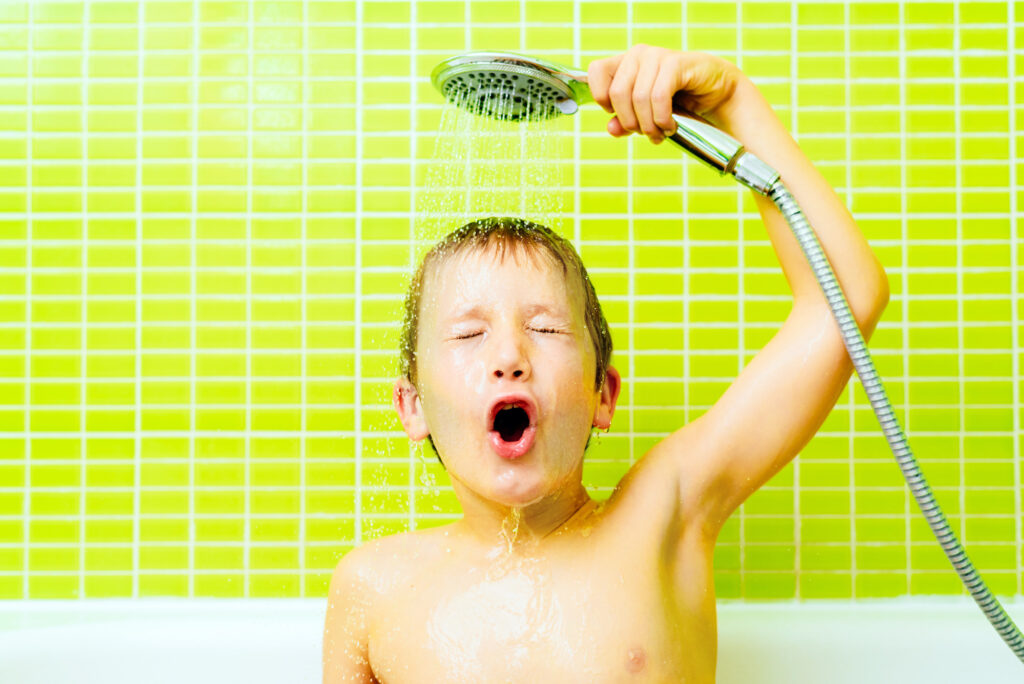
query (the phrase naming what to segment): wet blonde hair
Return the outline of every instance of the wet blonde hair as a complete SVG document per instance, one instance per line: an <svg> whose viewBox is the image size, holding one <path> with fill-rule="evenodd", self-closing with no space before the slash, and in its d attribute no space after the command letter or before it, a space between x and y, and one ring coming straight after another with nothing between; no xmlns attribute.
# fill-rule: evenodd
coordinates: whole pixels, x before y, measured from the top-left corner
<svg viewBox="0 0 1024 684"><path fill-rule="evenodd" d="M546 256L555 265L561 265L563 276L579 284L583 297L585 323L596 352L594 390L599 391L603 386L613 347L606 319L586 269L572 244L545 226L515 217L489 217L468 223L446 235L426 253L414 274L405 297L400 356L401 374L415 386L417 385L417 362L416 353L420 308L426 275L455 255L471 250L484 250L493 245L497 247L499 257L502 261L509 250L523 250L531 256ZM428 440L436 452L432 439L428 436Z"/></svg>

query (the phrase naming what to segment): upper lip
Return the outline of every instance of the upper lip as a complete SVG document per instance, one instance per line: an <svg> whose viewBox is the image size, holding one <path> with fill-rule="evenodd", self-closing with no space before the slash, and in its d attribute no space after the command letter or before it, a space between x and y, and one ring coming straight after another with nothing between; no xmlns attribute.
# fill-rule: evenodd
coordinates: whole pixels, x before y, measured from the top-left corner
<svg viewBox="0 0 1024 684"><path fill-rule="evenodd" d="M527 412L530 427L536 426L537 418L537 411L535 401L527 395L522 393L511 393L498 396L495 398L490 406L488 414L488 424L489 428L493 429L495 419L498 412L507 405L513 405L520 406Z"/></svg>

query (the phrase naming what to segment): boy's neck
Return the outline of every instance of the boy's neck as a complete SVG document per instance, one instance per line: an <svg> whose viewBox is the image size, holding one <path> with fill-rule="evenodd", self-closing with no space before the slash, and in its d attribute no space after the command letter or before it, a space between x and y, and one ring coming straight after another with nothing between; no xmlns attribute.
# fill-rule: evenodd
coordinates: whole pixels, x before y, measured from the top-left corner
<svg viewBox="0 0 1024 684"><path fill-rule="evenodd" d="M576 483L572 488L546 497L535 503L521 508L504 506L471 494L470 501L463 500L464 517L454 525L459 533L484 547L488 551L503 551L507 553L524 552L537 546L543 539L556 532L593 501L581 483Z"/></svg>

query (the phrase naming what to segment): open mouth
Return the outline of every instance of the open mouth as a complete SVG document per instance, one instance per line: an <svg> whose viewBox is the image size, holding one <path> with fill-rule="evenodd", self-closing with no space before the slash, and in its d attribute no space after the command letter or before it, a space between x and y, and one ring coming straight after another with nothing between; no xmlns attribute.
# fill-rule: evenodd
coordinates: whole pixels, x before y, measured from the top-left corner
<svg viewBox="0 0 1024 684"><path fill-rule="evenodd" d="M495 417L493 430L499 433L502 440L506 442L518 442L522 437L526 429L529 425L529 417L526 411L522 408L518 406L507 406L498 411Z"/></svg>
<svg viewBox="0 0 1024 684"><path fill-rule="evenodd" d="M495 453L500 457L507 460L513 460L521 458L531 450L537 437L538 407L532 398L524 394L509 393L495 398L490 406L488 415L490 422L488 433L488 442Z"/></svg>

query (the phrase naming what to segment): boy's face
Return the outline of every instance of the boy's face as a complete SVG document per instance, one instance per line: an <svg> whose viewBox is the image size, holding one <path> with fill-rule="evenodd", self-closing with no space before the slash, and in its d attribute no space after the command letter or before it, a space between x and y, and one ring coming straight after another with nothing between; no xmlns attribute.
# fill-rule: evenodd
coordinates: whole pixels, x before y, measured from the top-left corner
<svg viewBox="0 0 1024 684"><path fill-rule="evenodd" d="M404 378L396 382L394 400L407 434L416 441L430 433L460 496L473 495L508 506L524 506L567 488L580 487L584 446L592 426L609 427L619 387L617 371L609 367L612 378L600 392L593 389L597 352L586 327L579 284L567 284L559 266L544 257L515 250L501 261L492 247L484 251L470 250L444 261L425 278L419 321L417 355L418 391ZM528 450L517 459L502 458L492 444L490 411L499 395L522 394L532 400L536 412L534 441Z"/></svg>

